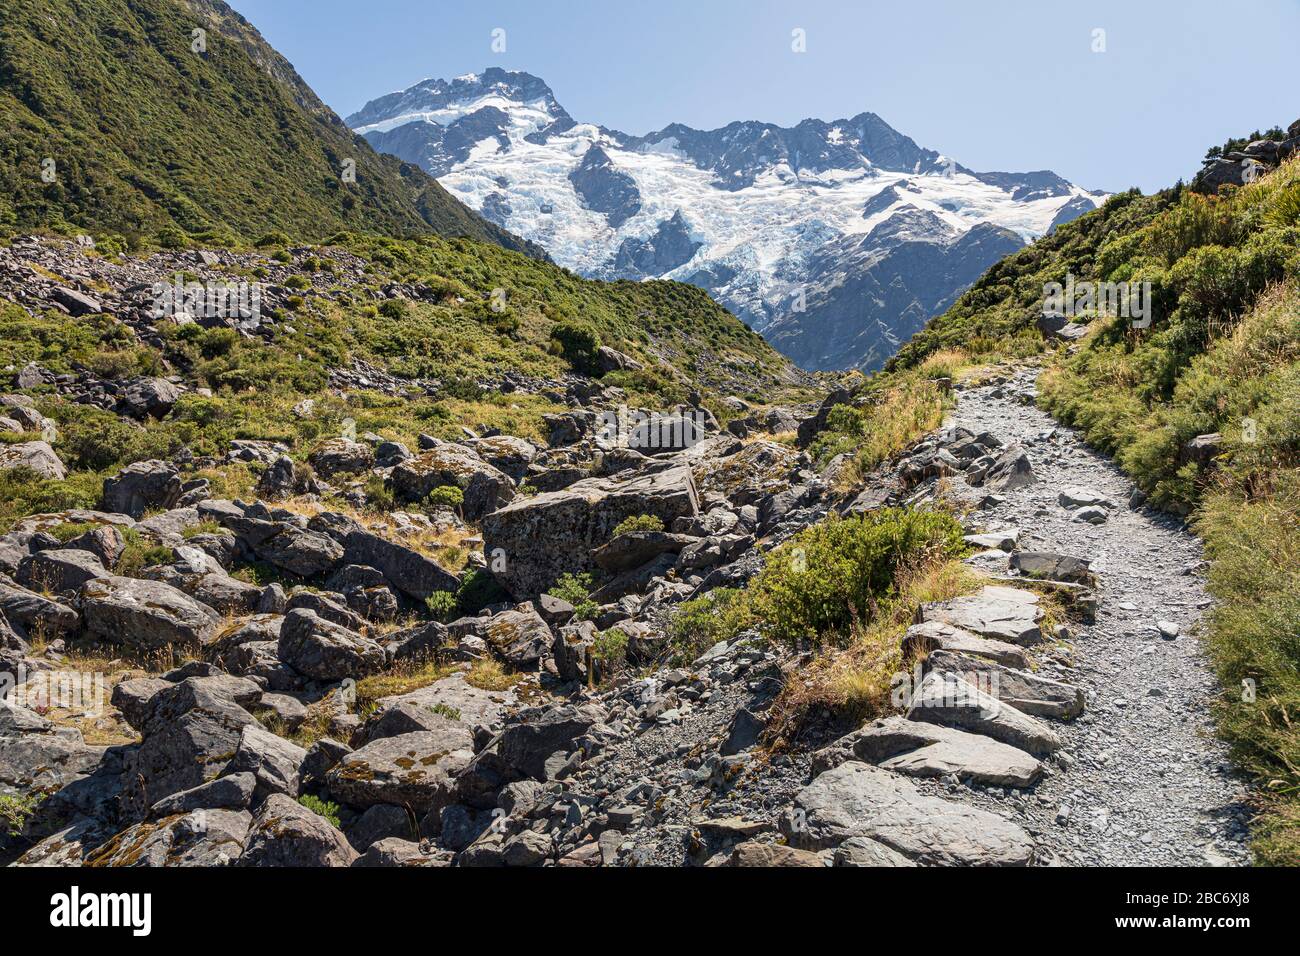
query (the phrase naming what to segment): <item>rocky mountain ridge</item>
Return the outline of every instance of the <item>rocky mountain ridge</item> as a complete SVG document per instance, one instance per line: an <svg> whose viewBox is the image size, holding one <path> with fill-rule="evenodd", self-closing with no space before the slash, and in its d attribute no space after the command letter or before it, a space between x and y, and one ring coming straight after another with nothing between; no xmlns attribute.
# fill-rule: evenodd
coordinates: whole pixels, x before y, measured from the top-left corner
<svg viewBox="0 0 1300 956"><path fill-rule="evenodd" d="M766 123L739 122L708 132L675 124L640 137L574 120L539 77L495 68L446 81L433 78L370 102L346 121L381 150L422 166L473 209L545 247L561 264L590 276L614 278L670 277L702 286L806 369L877 368L923 321L943 310L977 275L1006 253L1097 206L1104 197L1072 185L1051 172L977 173L909 139L871 112L837 121L807 120L789 129ZM920 215L932 221L926 230L905 228Z"/></svg>

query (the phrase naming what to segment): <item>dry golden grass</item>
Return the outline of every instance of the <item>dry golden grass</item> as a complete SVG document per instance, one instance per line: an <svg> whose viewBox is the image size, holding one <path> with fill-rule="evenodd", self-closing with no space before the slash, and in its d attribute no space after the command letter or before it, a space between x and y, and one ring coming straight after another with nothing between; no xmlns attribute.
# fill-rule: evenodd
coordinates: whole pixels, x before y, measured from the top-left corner
<svg viewBox="0 0 1300 956"><path fill-rule="evenodd" d="M882 603L874 619L855 623L848 646L823 654L789 677L773 707L773 718L769 721L768 740L771 749L780 749L794 741L809 715L823 711L858 723L890 712L893 708L891 698L896 674L905 673L914 662L904 659L901 641L921 604L950 599L976 590L984 583L980 576L958 560L940 559L900 572L896 596Z"/></svg>
<svg viewBox="0 0 1300 956"><path fill-rule="evenodd" d="M475 662L466 676L466 682L473 686L483 690L496 691L502 691L511 689L527 678L524 674L506 672L503 666L493 658L486 658Z"/></svg>
<svg viewBox="0 0 1300 956"><path fill-rule="evenodd" d="M432 558L449 571L457 573L465 569L472 546L466 543L478 535L478 530L468 523L462 528L443 528L402 525L390 514L357 508L337 500L322 502L305 498L291 498L275 503L279 507L310 519L325 511L342 514L356 521L369 530ZM407 513L415 515L422 513L414 505Z"/></svg>
<svg viewBox="0 0 1300 956"><path fill-rule="evenodd" d="M457 669L456 665L438 663L433 660L401 663L386 671L366 677L357 682L356 693L356 704L360 714L374 706L380 699L405 694L429 685L454 673Z"/></svg>

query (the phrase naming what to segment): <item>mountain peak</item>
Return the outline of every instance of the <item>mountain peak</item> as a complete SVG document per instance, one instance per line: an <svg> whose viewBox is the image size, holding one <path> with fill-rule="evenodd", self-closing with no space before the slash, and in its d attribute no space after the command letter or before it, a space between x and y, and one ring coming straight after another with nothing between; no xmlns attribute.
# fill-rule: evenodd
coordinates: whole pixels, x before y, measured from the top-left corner
<svg viewBox="0 0 1300 956"><path fill-rule="evenodd" d="M1097 198L1048 171L979 174L918 143L869 110L836 120L807 118L790 127L748 118L705 131L678 122L638 137L569 117L545 82L530 74L494 69L449 80L428 80L370 103L348 121L377 148L419 164L470 206L547 248L557 261L580 274L605 278L670 278L699 284L761 332L785 313L789 288L827 280L827 293L816 302L844 317L860 313L832 300L847 286L838 280L853 270L881 270L882 287L870 292L873 325L905 312L915 320L956 294L998 256L1095 206ZM840 367L879 361L882 345L832 357ZM823 362L826 352L800 348L799 359ZM841 340L856 350L864 340L855 334ZM816 327L816 315L791 320ZM906 336L891 336L888 352Z"/></svg>

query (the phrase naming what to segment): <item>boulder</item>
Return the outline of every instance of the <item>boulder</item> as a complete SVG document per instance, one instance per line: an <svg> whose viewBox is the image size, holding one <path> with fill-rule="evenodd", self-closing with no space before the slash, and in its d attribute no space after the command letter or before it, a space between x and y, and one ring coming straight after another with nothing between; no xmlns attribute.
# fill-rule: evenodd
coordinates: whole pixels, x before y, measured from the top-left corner
<svg viewBox="0 0 1300 956"><path fill-rule="evenodd" d="M500 735L497 742L498 754L505 765L523 777L531 777L540 781L546 781L546 760L560 750L567 754L573 752L576 740L586 734L589 729L603 717L598 708L589 706L558 705L529 715L521 722L508 726Z"/></svg>
<svg viewBox="0 0 1300 956"><path fill-rule="evenodd" d="M915 863L902 855L879 842L865 837L854 837L845 841L836 848L833 855L833 866L854 868L901 867L915 867Z"/></svg>
<svg viewBox="0 0 1300 956"><path fill-rule="evenodd" d="M302 608L289 611L281 626L277 652L279 660L306 676L321 681L335 681L350 677L359 678L382 668L386 659L383 649L376 643L346 628L323 619L313 612Z"/></svg>
<svg viewBox="0 0 1300 956"><path fill-rule="evenodd" d="M527 440L505 435L492 437L468 439L461 444L468 447L479 457L495 468L511 477L516 482L522 481L528 471L528 467L537 456L539 450Z"/></svg>
<svg viewBox="0 0 1300 956"><path fill-rule="evenodd" d="M66 476L66 468L51 446L46 441L32 441L14 444L0 444L0 470L24 469L33 473L40 478L50 480L63 480Z"/></svg>
<svg viewBox="0 0 1300 956"><path fill-rule="evenodd" d="M1043 677L1026 669L1002 665L991 660L949 650L938 650L931 653L927 661L929 668L956 676L985 690L1003 702L1028 715L1065 720L1072 719L1082 713L1085 703L1085 695L1082 689L1073 685Z"/></svg>
<svg viewBox="0 0 1300 956"><path fill-rule="evenodd" d="M137 823L90 852L85 859L85 865L96 867L218 867L232 865L244 850L253 817L247 810L202 808L156 820Z"/></svg>
<svg viewBox="0 0 1300 956"><path fill-rule="evenodd" d="M994 491L1008 491L1033 484L1037 480L1027 453L1021 445L1011 445L1002 451L984 477L982 485Z"/></svg>
<svg viewBox="0 0 1300 956"><path fill-rule="evenodd" d="M390 476L395 497L401 502L420 502L439 486L455 486L463 491L462 513L466 520L473 521L507 504L514 496L514 482L509 476L466 448L450 444L443 444L415 458L405 461L394 468Z"/></svg>
<svg viewBox="0 0 1300 956"><path fill-rule="evenodd" d="M158 378L137 379L128 384L119 395L118 408L121 413L139 419L150 417L161 418L167 415L182 395L181 389L166 379Z"/></svg>
<svg viewBox="0 0 1300 956"><path fill-rule="evenodd" d="M76 610L55 600L43 596L0 579L0 613L20 637L42 636L52 638L75 631L80 627L81 617Z"/></svg>
<svg viewBox="0 0 1300 956"><path fill-rule="evenodd" d="M160 800L151 807L149 817L155 819L185 813L200 809L248 809L252 801L256 785L256 777L251 773L235 773L211 781L189 790L179 792Z"/></svg>
<svg viewBox="0 0 1300 956"><path fill-rule="evenodd" d="M256 547L257 556L279 569L302 578L310 578L326 573L344 558L345 548L327 535L286 525L281 531Z"/></svg>
<svg viewBox="0 0 1300 956"><path fill-rule="evenodd" d="M644 514L660 517L667 528L678 517L696 515L699 509L694 481L689 466L679 465L640 475L585 479L563 489L517 500L482 519L485 552L491 557L501 552L505 565L492 568L503 585L521 600L546 590L562 573L591 571L595 566L591 552L609 540L614 528L626 518Z"/></svg>
<svg viewBox="0 0 1300 956"><path fill-rule="evenodd" d="M1021 647L1007 642L978 637L966 631L937 620L910 626L903 637L904 652L910 657L933 653L942 650L991 660L1007 666L1023 669L1029 667L1029 658Z"/></svg>
<svg viewBox="0 0 1300 956"><path fill-rule="evenodd" d="M596 549L592 556L595 563L604 570L614 573L624 572L641 566L664 553L679 554L684 548L698 543L700 539L691 536L660 531L643 531L620 534Z"/></svg>
<svg viewBox="0 0 1300 956"><path fill-rule="evenodd" d="M243 852L236 863L241 866L300 867L351 866L358 857L341 832L325 819L286 795L277 793L270 796L252 823Z"/></svg>
<svg viewBox="0 0 1300 956"><path fill-rule="evenodd" d="M107 575L90 581L81 586L80 599L87 631L109 643L121 644L144 650L152 650L170 646L195 646L205 644L215 635L219 621L218 613L175 588L162 582Z"/></svg>
<svg viewBox="0 0 1300 956"><path fill-rule="evenodd" d="M355 807L366 808L379 804L390 804L411 809L421 815L453 802L450 797L453 776L467 764L473 755L473 736L463 723L443 718L436 730L418 731L375 740L343 757L325 776L325 787L334 798Z"/></svg>
<svg viewBox="0 0 1300 956"><path fill-rule="evenodd" d="M261 802L273 793L282 793L295 798L299 795L300 772L307 755L305 749L266 730L258 724L250 724L244 727L238 748L226 772L236 774L251 774L255 781L254 801Z"/></svg>
<svg viewBox="0 0 1300 956"><path fill-rule="evenodd" d="M1027 787L1036 782L1042 774L1042 766L1038 760L1022 750L979 734L968 733L949 727L915 721L899 716L873 721L858 733L853 750L859 759L896 772L916 777L945 777L951 775L988 786Z"/></svg>
<svg viewBox="0 0 1300 956"><path fill-rule="evenodd" d="M1045 640L1038 625L1043 616L1037 594L1019 589L996 586L985 586L979 593L924 605L919 613L921 623L936 621L991 639L1009 642L1021 646L1032 646Z"/></svg>
<svg viewBox="0 0 1300 956"><path fill-rule="evenodd" d="M340 437L327 440L309 454L308 461L316 473L326 478L341 474L354 474L367 471L374 465L374 453L369 445Z"/></svg>
<svg viewBox="0 0 1300 956"><path fill-rule="evenodd" d="M173 508L182 493L182 483L175 468L159 460L148 460L134 463L123 468L116 476L105 479L103 485L102 507L105 511L125 514L139 521L148 510Z"/></svg>
<svg viewBox="0 0 1300 956"><path fill-rule="evenodd" d="M1049 552L1020 552L1012 555L1010 565L1013 570L1026 577L1043 580L1058 581L1094 586L1096 582L1088 560Z"/></svg>
<svg viewBox="0 0 1300 956"><path fill-rule="evenodd" d="M748 841L736 845L727 859L726 865L730 867L793 868L823 868L830 865L830 858L824 854L777 844Z"/></svg>
<svg viewBox="0 0 1300 956"><path fill-rule="evenodd" d="M954 675L931 671L910 698L906 719L941 725L982 735L1036 755L1045 756L1059 749L1064 743L1056 731L1036 718L1026 715L992 695Z"/></svg>
<svg viewBox="0 0 1300 956"><path fill-rule="evenodd" d="M1115 503L1100 493L1089 488L1078 486L1072 486L1062 489L1058 496L1058 503L1069 511L1089 506L1096 506L1111 509L1115 509Z"/></svg>
<svg viewBox="0 0 1300 956"><path fill-rule="evenodd" d="M457 577L437 564L434 560L416 551L365 530L354 530L347 534L344 559L350 564L365 565L379 570L395 590L421 602L437 591L455 591L460 583Z"/></svg>
<svg viewBox="0 0 1300 956"><path fill-rule="evenodd" d="M20 561L15 577L18 582L27 587L55 593L73 592L88 581L109 575L98 556L88 551L68 548L36 552Z"/></svg>
<svg viewBox="0 0 1300 956"><path fill-rule="evenodd" d="M256 721L246 710L198 680L189 679L150 700L151 712L143 727L143 743L127 758L122 777L123 811L139 820L161 799L205 784L224 773L240 744L244 728Z"/></svg>
<svg viewBox="0 0 1300 956"><path fill-rule="evenodd" d="M481 627L481 635L497 656L513 667L521 669L535 669L538 661L549 656L554 637L548 625L529 603L495 615Z"/></svg>
<svg viewBox="0 0 1300 956"><path fill-rule="evenodd" d="M818 776L797 795L793 812L780 820L791 846L811 850L834 847L856 837L868 837L919 863L930 865L966 866L995 865L1027 866L1033 859L1033 841L1020 827L988 811L922 794L911 782L889 771L852 760Z"/></svg>

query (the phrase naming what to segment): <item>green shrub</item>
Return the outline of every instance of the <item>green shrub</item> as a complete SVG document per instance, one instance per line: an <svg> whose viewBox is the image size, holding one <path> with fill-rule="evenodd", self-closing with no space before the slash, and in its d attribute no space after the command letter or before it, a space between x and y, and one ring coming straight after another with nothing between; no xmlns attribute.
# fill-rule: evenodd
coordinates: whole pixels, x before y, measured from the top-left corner
<svg viewBox="0 0 1300 956"><path fill-rule="evenodd" d="M304 291L312 287L311 281L304 276L300 275L293 275L284 281L284 286L295 291Z"/></svg>
<svg viewBox="0 0 1300 956"><path fill-rule="evenodd" d="M438 622L445 623L453 619L458 609L457 595L449 591L438 591L430 595L426 600L426 606L431 616Z"/></svg>
<svg viewBox="0 0 1300 956"><path fill-rule="evenodd" d="M626 518L615 527L611 536L615 538L625 534L640 532L658 532L664 530L664 522L659 516L643 514Z"/></svg>
<svg viewBox="0 0 1300 956"><path fill-rule="evenodd" d="M872 620L879 602L891 596L898 575L906 566L963 550L963 527L947 513L890 508L851 518L832 517L807 529L771 553L749 588L754 611L765 635L787 644L841 642L848 638L853 624Z"/></svg>
<svg viewBox="0 0 1300 956"><path fill-rule="evenodd" d="M459 510L463 504L464 498L464 490L454 485L442 485L431 490L426 499L428 507L435 510L440 509Z"/></svg>
<svg viewBox="0 0 1300 956"><path fill-rule="evenodd" d="M398 299L387 299L379 304L378 309L379 315L392 320L401 320L407 317L409 310L409 306L406 300Z"/></svg>
<svg viewBox="0 0 1300 956"><path fill-rule="evenodd" d="M756 622L747 592L739 589L717 588L696 599L684 602L676 608L669 626L669 639L676 661L683 663L692 661L709 648L720 642L731 642L742 632L754 626Z"/></svg>
<svg viewBox="0 0 1300 956"><path fill-rule="evenodd" d="M504 602L510 597L488 568L475 568L466 575L457 591L457 602L461 612L467 615L475 615L486 607Z"/></svg>
<svg viewBox="0 0 1300 956"><path fill-rule="evenodd" d="M590 374L598 371L598 352L602 343L598 332L588 323L572 321L565 321L557 324L553 329L551 335L553 340L558 343L560 352L575 370L581 373Z"/></svg>
<svg viewBox="0 0 1300 956"><path fill-rule="evenodd" d="M548 591L551 595L567 602L575 608L575 620L588 620L594 616L598 606L588 597L595 586L591 573L566 573L561 575Z"/></svg>
<svg viewBox="0 0 1300 956"><path fill-rule="evenodd" d="M298 802L307 809L326 819L335 829L341 826L339 814L341 808L335 803L310 794L304 794L298 798Z"/></svg>
<svg viewBox="0 0 1300 956"><path fill-rule="evenodd" d="M36 795L26 794L0 795L0 825L9 836L18 836L22 831L27 820L35 811L40 802L40 798Z"/></svg>

